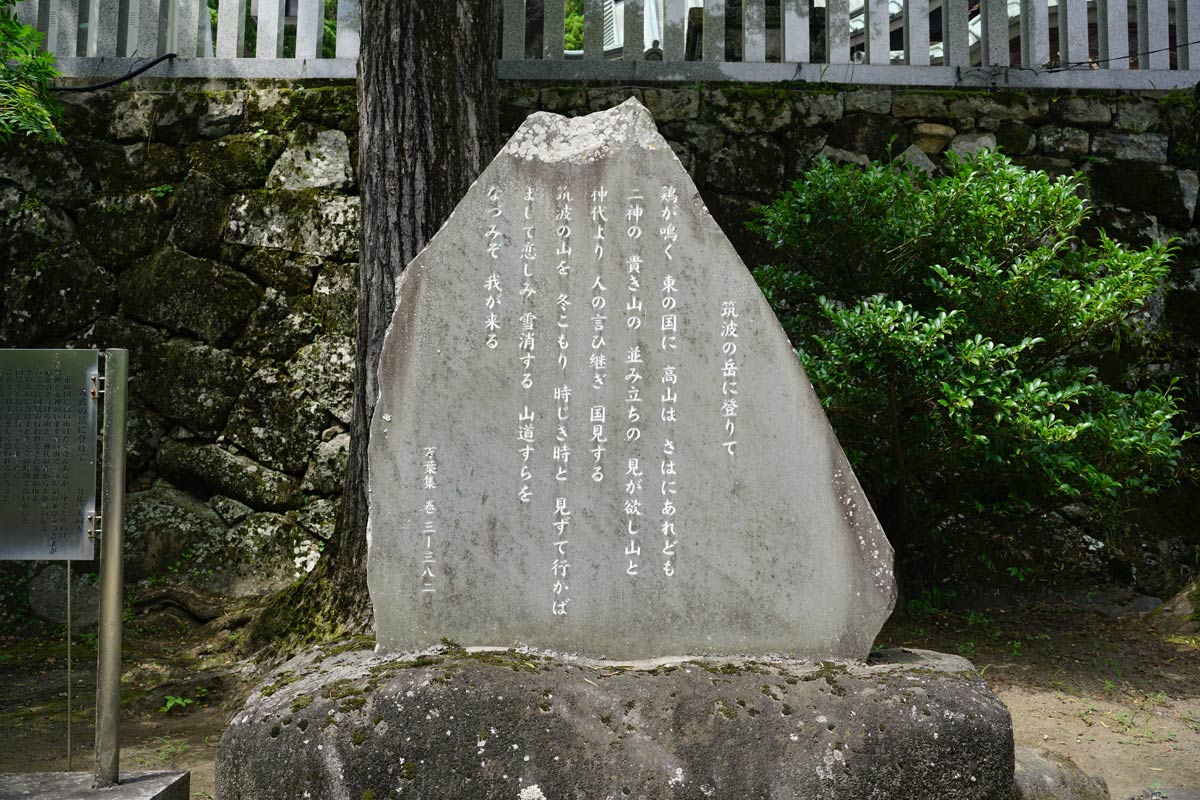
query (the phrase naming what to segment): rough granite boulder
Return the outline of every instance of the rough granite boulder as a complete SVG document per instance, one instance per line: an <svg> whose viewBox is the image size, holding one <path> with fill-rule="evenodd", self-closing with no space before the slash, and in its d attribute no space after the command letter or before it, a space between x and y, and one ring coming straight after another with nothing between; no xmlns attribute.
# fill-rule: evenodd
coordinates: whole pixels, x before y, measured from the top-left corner
<svg viewBox="0 0 1200 800"><path fill-rule="evenodd" d="M1018 747L1015 754L1015 768L1013 800L1109 800L1110 794L1105 781L1101 777L1087 775L1068 757L1043 748L1037 749Z"/></svg>
<svg viewBox="0 0 1200 800"><path fill-rule="evenodd" d="M217 795L220 800L271 800L275 798L469 798L473 800L531 798L737 798L1009 800L1013 785L1014 753L1009 713L964 658L922 651L885 650L870 664L760 660L647 661L635 666L509 650L474 652L446 646L430 653L387 658L367 652L314 651L288 662L251 695L223 735L216 760Z"/></svg>

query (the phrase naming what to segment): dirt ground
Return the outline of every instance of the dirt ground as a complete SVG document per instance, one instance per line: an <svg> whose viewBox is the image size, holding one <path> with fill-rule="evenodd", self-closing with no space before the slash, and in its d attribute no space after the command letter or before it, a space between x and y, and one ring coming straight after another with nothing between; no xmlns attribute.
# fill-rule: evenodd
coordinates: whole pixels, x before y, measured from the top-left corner
<svg viewBox="0 0 1200 800"><path fill-rule="evenodd" d="M1167 638L1155 633L1141 614L1112 619L1090 609L1057 602L1023 608L954 612L933 610L893 616L879 638L879 645L917 647L961 654L971 659L1011 710L1017 744L1045 747L1069 756L1087 772L1104 776L1115 800L1141 796L1148 789L1156 799L1200 797L1200 638ZM185 623L166 624L143 615L127 621L123 699L122 769L189 769L193 800L214 800L213 766L218 742L226 722L257 670ZM0 729L6 736L0 752L0 772L53 771L67 769L65 645L61 636L0 636ZM86 634L75 640L73 658L72 769L92 769L95 652Z"/></svg>

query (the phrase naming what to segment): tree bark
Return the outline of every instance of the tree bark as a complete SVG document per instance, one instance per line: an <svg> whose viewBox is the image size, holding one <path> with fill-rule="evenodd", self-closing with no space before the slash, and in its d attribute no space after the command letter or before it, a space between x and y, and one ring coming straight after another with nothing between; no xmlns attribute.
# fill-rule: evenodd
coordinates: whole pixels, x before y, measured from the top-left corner
<svg viewBox="0 0 1200 800"><path fill-rule="evenodd" d="M337 529L314 579L328 579L328 596L337 627L350 632L370 629L372 615L366 580L366 544L369 430L378 392L376 374L384 337L395 306L395 287L398 276L441 225L498 148L497 66L500 42L500 0L362 0L362 36L358 73L359 173L362 207L355 397L347 475Z"/></svg>

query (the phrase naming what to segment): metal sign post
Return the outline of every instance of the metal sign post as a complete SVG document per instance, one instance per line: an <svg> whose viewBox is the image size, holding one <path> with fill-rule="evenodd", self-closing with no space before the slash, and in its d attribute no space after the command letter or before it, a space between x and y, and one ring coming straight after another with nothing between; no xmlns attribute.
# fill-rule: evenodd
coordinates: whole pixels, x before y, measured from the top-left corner
<svg viewBox="0 0 1200 800"><path fill-rule="evenodd" d="M95 788L104 788L116 785L119 773L119 736L123 570L123 519L128 361L128 350L107 350L105 354L105 372L103 386L103 425L101 590L99 624L95 751L96 755Z"/></svg>
<svg viewBox="0 0 1200 800"><path fill-rule="evenodd" d="M71 560L91 561L97 530L102 532L100 621L97 682L96 787L116 785L119 765L119 708L123 562L122 556L128 356L126 349L104 352L104 376L99 375L99 353L93 350L36 350L0 349L0 559L67 561L68 650L70 654ZM100 514L96 509L98 400L103 397L103 443ZM70 762L71 668L68 654L68 766Z"/></svg>

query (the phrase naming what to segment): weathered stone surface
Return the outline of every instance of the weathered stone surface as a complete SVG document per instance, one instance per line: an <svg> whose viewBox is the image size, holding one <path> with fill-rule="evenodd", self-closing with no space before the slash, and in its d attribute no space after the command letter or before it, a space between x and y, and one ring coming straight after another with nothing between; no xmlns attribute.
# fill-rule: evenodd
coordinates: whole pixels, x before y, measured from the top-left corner
<svg viewBox="0 0 1200 800"><path fill-rule="evenodd" d="M341 505L340 499L319 498L309 502L301 509L295 513L298 524L310 534L324 540L328 540L334 535L338 512ZM341 487L336 491L341 492Z"/></svg>
<svg viewBox="0 0 1200 800"><path fill-rule="evenodd" d="M949 105L950 116L962 118L968 117L981 118L989 117L999 121L1013 120L1022 121L1041 120L1047 118L1049 111L1049 103L1046 95L1030 92L1008 91L1004 92L987 92L952 98Z"/></svg>
<svg viewBox="0 0 1200 800"><path fill-rule="evenodd" d="M150 139L154 131L154 121L156 116L158 94L147 92L127 92L119 95L114 101L109 118L108 136L115 141L142 141Z"/></svg>
<svg viewBox="0 0 1200 800"><path fill-rule="evenodd" d="M256 513L250 515L228 531L221 541L196 548L195 557L189 562L188 576L200 589L220 595L235 597L260 596L277 592L304 575L314 567L319 551L318 543L298 525L282 515L273 513Z"/></svg>
<svg viewBox="0 0 1200 800"><path fill-rule="evenodd" d="M793 120L804 128L834 122L842 117L845 109L845 94L841 92L814 92L803 94L795 98Z"/></svg>
<svg viewBox="0 0 1200 800"><path fill-rule="evenodd" d="M1060 99L1056 105L1059 116L1064 122L1073 125L1088 125L1103 126L1112 121L1112 110L1111 105L1106 99L1073 96Z"/></svg>
<svg viewBox="0 0 1200 800"><path fill-rule="evenodd" d="M195 119L197 133L203 138L217 138L234 133L243 123L247 102L246 93L241 91L217 91L205 93L205 103Z"/></svg>
<svg viewBox="0 0 1200 800"><path fill-rule="evenodd" d="M1192 636L1200 631L1200 581L1193 581L1179 593L1164 603L1152 616L1154 627L1161 631L1179 636Z"/></svg>
<svg viewBox="0 0 1200 800"><path fill-rule="evenodd" d="M943 121L949 119L949 113L947 105L948 97L945 93L927 93L919 91L908 92L902 91L894 94L892 105L892 115L900 119L915 118L933 121Z"/></svg>
<svg viewBox="0 0 1200 800"><path fill-rule="evenodd" d="M178 193L175 220L171 230L172 243L181 250L197 256L212 258L219 257L230 201L221 184L199 172L193 171L187 177Z"/></svg>
<svg viewBox="0 0 1200 800"><path fill-rule="evenodd" d="M1107 204L1132 208L1155 215L1162 222L1179 227L1186 227L1190 225L1195 207L1195 195L1186 191L1186 173L1177 171L1167 166L1142 162L1111 162L1092 164L1088 172L1094 199Z"/></svg>
<svg viewBox="0 0 1200 800"><path fill-rule="evenodd" d="M315 275L322 263L321 259L315 256L290 252L286 250L276 250L257 247L249 250L241 262L242 269L268 288L274 288L288 296L308 293L312 289Z"/></svg>
<svg viewBox="0 0 1200 800"><path fill-rule="evenodd" d="M1020 122L1009 122L1001 125L996 129L996 135L997 147L1002 149L1007 155L1019 156L1031 153L1035 150L1037 141L1036 132L1032 127Z"/></svg>
<svg viewBox="0 0 1200 800"><path fill-rule="evenodd" d="M275 190L236 195L230 213L226 241L246 245L278 249L321 256L354 257L358 253L360 209L359 198L316 193L311 191L294 192Z"/></svg>
<svg viewBox="0 0 1200 800"><path fill-rule="evenodd" d="M58 772L24 773L0 775L0 796L8 798L39 798L43 800L180 800L190 800L190 772L134 771L120 772L120 787L112 789L93 789L95 776L93 772Z"/></svg>
<svg viewBox="0 0 1200 800"><path fill-rule="evenodd" d="M402 797L512 800L516 798L804 798L808 800L1009 800L1013 782L1013 746L1009 712L963 659L924 651L884 651L871 666L826 662L716 660L644 664L634 669L616 669L608 662L554 659L529 651L473 652L449 649L429 655L389 659L360 651L327 655L315 650L282 666L250 697L224 733L216 757L217 795L224 800L269 800L302 797Z"/></svg>
<svg viewBox="0 0 1200 800"><path fill-rule="evenodd" d="M909 131L903 124L890 117L862 113L848 114L829 128L827 142L829 146L864 155L873 160L886 160L890 154L897 154L906 149L909 143Z"/></svg>
<svg viewBox="0 0 1200 800"><path fill-rule="evenodd" d="M130 378L136 393L162 414L196 433L214 435L222 430L242 389L249 370L242 359L229 352L182 338L174 338L150 346L143 351L137 361L139 370Z"/></svg>
<svg viewBox="0 0 1200 800"><path fill-rule="evenodd" d="M7 181L15 184L28 194L53 204L70 207L82 205L89 201L93 186L93 177L82 165L74 152L60 146L29 137L21 137L17 140L0 147L0 175Z"/></svg>
<svg viewBox="0 0 1200 800"><path fill-rule="evenodd" d="M161 473L178 485L198 484L210 491L220 492L257 509L282 510L299 507L301 499L298 482L290 476L265 467L244 456L236 454L215 444L196 444L173 440L163 442L158 453L158 466Z"/></svg>
<svg viewBox="0 0 1200 800"><path fill-rule="evenodd" d="M1168 135L1158 133L1122 133L1101 131L1092 134L1091 151L1096 154L1121 160L1142 161L1161 163L1167 162Z"/></svg>
<svg viewBox="0 0 1200 800"><path fill-rule="evenodd" d="M864 657L895 599L889 546L771 309L642 106L631 100L609 111L576 120L533 114L470 190L446 225L405 271L378 373L379 398L371 436L368 576L381 648L398 650L451 638L469 645L531 645L622 658L718 652L778 652L790 655ZM566 269L558 271L556 209L561 191L570 191L575 217ZM589 210L593 190L612 221L598 258ZM493 296L500 298L495 349L488 346L488 283L494 273ZM521 360L522 327L533 326L536 359ZM631 223L630 197L641 197L644 230ZM503 245L490 259L486 233L494 223ZM607 444L595 471L593 423ZM592 345L598 309L606 309L600 337ZM427 515L436 528L422 547ZM429 571L423 550L429 550L437 566ZM526 465L521 448L534 438Z"/></svg>
<svg viewBox="0 0 1200 800"><path fill-rule="evenodd" d="M1015 770L1013 800L1109 800L1110 794L1103 778L1086 774L1066 756L1041 748L1035 749L1017 746L1015 756Z"/></svg>
<svg viewBox="0 0 1200 800"><path fill-rule="evenodd" d="M231 190L249 189L262 186L284 146L283 140L278 136L253 134L239 134L215 140L193 144L187 150L188 161L193 169L219 182Z"/></svg>
<svg viewBox="0 0 1200 800"><path fill-rule="evenodd" d="M131 265L134 260L150 252L157 242L161 232L162 212L154 197L149 192L129 195L100 198L81 211L79 218L79 237L98 264L114 271L121 271Z"/></svg>
<svg viewBox="0 0 1200 800"><path fill-rule="evenodd" d="M185 552L209 547L223 539L227 525L214 510L189 494L164 484L145 491L127 493L125 501L124 566L126 579L132 581L165 574L168 567L176 564Z"/></svg>
<svg viewBox="0 0 1200 800"><path fill-rule="evenodd" d="M52 564L41 570L29 584L29 608L36 617L46 622L65 625L68 621L67 608L67 597L68 587L66 567L60 564ZM77 566L71 578L71 626L73 631L78 632L95 625L99 615L99 587L95 573L81 573Z"/></svg>
<svg viewBox="0 0 1200 800"><path fill-rule="evenodd" d="M300 349L286 367L288 372L316 402L319 407L327 411L342 423L349 424L351 420L353 400L354 356L354 341L347 337L332 335L324 335Z"/></svg>
<svg viewBox="0 0 1200 800"><path fill-rule="evenodd" d="M690 88L680 89L657 88L659 89L644 89L643 94L645 104L658 124L694 120L699 114L699 91Z"/></svg>
<svg viewBox="0 0 1200 800"><path fill-rule="evenodd" d="M358 277L358 263L326 263L318 274L312 289L313 313L326 332L352 337L355 333L357 321Z"/></svg>
<svg viewBox="0 0 1200 800"><path fill-rule="evenodd" d="M897 157L897 160L906 163L915 167L927 175L931 175L936 171L937 167L925 152L918 146L914 144L909 146L906 150Z"/></svg>
<svg viewBox="0 0 1200 800"><path fill-rule="evenodd" d="M1122 99L1116 106L1116 115L1112 126L1117 130L1139 133L1158 128L1161 124L1161 116L1159 104L1154 100L1130 97Z"/></svg>
<svg viewBox="0 0 1200 800"><path fill-rule="evenodd" d="M885 115L891 113L892 103L892 91L884 89L857 89L845 94L845 113L862 112Z"/></svg>
<svg viewBox="0 0 1200 800"><path fill-rule="evenodd" d="M1038 131L1038 143L1040 152L1047 155L1073 157L1087 154L1089 147L1089 135L1087 131L1076 128L1047 125L1042 127Z"/></svg>
<svg viewBox="0 0 1200 800"><path fill-rule="evenodd" d="M290 358L304 344L310 342L321 328L321 324L314 315L313 299L306 295L288 298L272 288L268 288L261 304L247 321L244 332L234 343L233 348L238 353L281 361Z"/></svg>
<svg viewBox="0 0 1200 800"><path fill-rule="evenodd" d="M228 526L235 525L253 513L253 509L238 500L220 495L215 495L208 501L210 506Z"/></svg>
<svg viewBox="0 0 1200 800"><path fill-rule="evenodd" d="M13 264L25 254L42 250L49 246L62 244L74 238L76 229L70 217L60 209L46 204L34 196L26 194L13 185L0 185L0 254L7 265ZM0 267L0 277L6 276L6 267Z"/></svg>
<svg viewBox="0 0 1200 800"><path fill-rule="evenodd" d="M643 90L635 88L615 87L600 87L586 90L587 102L586 111L599 111L621 102L631 96L637 97L641 102Z"/></svg>
<svg viewBox="0 0 1200 800"><path fill-rule="evenodd" d="M750 137L731 137L726 145L713 154L707 166L707 178L711 185L730 191L766 198L780 190L784 184L786 162L782 149L771 139Z"/></svg>
<svg viewBox="0 0 1200 800"><path fill-rule="evenodd" d="M717 120L726 130L735 135L742 135L773 132L789 126L792 121L794 101L788 94L768 89L759 90L747 89L719 89L710 93L709 97ZM620 102L621 98L604 107L610 107Z"/></svg>
<svg viewBox="0 0 1200 800"><path fill-rule="evenodd" d="M45 343L49 338L65 336L85 329L98 318L111 312L116 307L117 297L113 275L98 267L79 242L68 242L33 254L8 266L0 292L0 343L22 343L27 346Z"/></svg>
<svg viewBox="0 0 1200 800"><path fill-rule="evenodd" d="M948 150L962 156L974 156L982 150L994 150L996 146L996 136L990 132L976 131L970 131L956 135L949 145Z"/></svg>
<svg viewBox="0 0 1200 800"><path fill-rule="evenodd" d="M295 475L303 474L310 454L327 422L326 414L307 392L304 383L270 365L259 370L250 377L225 431L225 438L247 451L254 459L267 466Z"/></svg>
<svg viewBox="0 0 1200 800"><path fill-rule="evenodd" d="M326 441L321 442L315 449L301 486L302 490L317 493L331 495L338 493L344 485L350 438L348 433L341 433Z"/></svg>
<svg viewBox="0 0 1200 800"><path fill-rule="evenodd" d="M197 336L211 345L229 341L260 302L262 291L249 278L219 262L194 257L170 248L162 248L155 255L122 274L119 285L123 310L131 317L168 328L173 332Z"/></svg>
<svg viewBox="0 0 1200 800"><path fill-rule="evenodd" d="M343 191L350 188L354 180L348 140L345 133L339 130L315 130L310 127L304 127L294 132L289 138L287 147L272 168L266 182L267 187L293 190L314 189L325 189Z"/></svg>
<svg viewBox="0 0 1200 800"><path fill-rule="evenodd" d="M922 122L914 126L912 132L913 143L929 155L936 155L942 152L957 134L956 130L950 126L937 123Z"/></svg>

